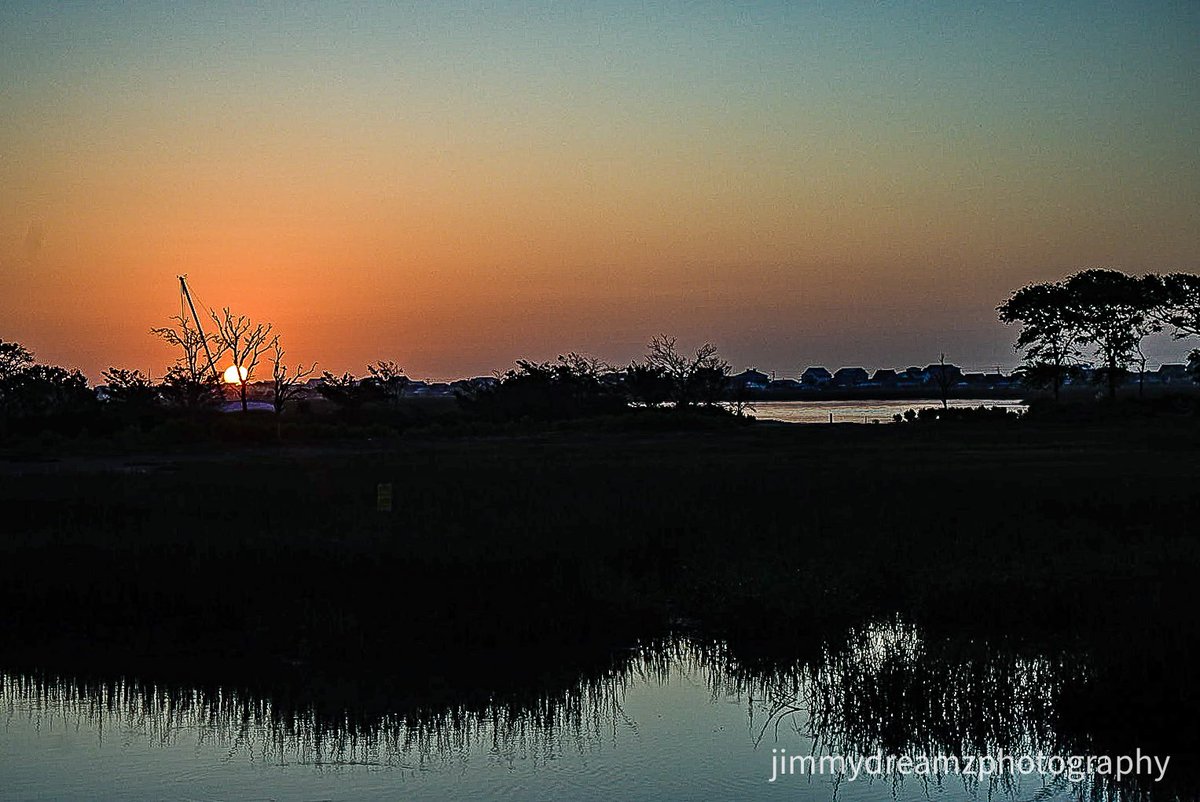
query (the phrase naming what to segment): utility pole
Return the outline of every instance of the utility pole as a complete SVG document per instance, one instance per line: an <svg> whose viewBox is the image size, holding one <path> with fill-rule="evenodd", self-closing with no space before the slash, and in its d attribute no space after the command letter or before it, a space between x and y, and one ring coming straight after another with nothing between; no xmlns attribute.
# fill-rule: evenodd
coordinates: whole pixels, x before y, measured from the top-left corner
<svg viewBox="0 0 1200 802"><path fill-rule="evenodd" d="M178 276L180 283L182 294L187 303L197 327L208 361L209 367L214 377L219 378L209 346L202 325L198 316L190 293L186 283L186 274Z"/></svg>

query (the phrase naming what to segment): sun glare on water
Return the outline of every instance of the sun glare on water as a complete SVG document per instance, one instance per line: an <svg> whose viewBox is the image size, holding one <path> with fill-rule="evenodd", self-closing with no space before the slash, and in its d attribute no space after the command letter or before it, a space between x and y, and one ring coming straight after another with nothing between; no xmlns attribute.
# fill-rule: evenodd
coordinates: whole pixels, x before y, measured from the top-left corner
<svg viewBox="0 0 1200 802"><path fill-rule="evenodd" d="M231 365L224 371L223 377L225 382L231 384L237 384L246 379L247 375L247 370L243 367Z"/></svg>

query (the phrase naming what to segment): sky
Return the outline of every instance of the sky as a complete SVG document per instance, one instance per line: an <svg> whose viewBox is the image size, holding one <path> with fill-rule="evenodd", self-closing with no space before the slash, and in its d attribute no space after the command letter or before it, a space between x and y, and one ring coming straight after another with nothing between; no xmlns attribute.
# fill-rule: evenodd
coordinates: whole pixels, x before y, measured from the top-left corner
<svg viewBox="0 0 1200 802"><path fill-rule="evenodd" d="M795 376L809 364L900 367L946 359L972 369L1014 365L1013 331L996 322L994 307L1017 287L1091 268L1200 271L1200 2L936 2L224 3L0 2L0 339L23 342L43 361L81 368L94 379L109 365L162 373L175 355L148 332L181 311L177 275L185 273L200 302L273 323L290 357L339 373L391 358L415 378L445 379L503 371L517 358L546 359L574 350L626 364L655 333L672 334L686 347L712 340L732 364ZM1151 361L1177 361L1189 345L1160 340Z"/></svg>

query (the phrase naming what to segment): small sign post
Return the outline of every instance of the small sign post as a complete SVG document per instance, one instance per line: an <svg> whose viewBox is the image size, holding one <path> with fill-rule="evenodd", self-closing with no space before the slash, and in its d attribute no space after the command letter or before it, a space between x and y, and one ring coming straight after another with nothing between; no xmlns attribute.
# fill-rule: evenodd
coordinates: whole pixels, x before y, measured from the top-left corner
<svg viewBox="0 0 1200 802"><path fill-rule="evenodd" d="M393 495L391 483L379 483L377 486L377 511L384 513L391 513L393 508Z"/></svg>

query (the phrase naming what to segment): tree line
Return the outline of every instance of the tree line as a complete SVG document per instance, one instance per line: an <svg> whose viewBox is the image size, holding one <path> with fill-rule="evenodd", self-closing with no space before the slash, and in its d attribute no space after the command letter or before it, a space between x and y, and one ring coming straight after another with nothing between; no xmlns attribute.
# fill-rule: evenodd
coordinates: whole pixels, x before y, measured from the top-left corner
<svg viewBox="0 0 1200 802"><path fill-rule="evenodd" d="M103 392L98 394L79 371L39 363L22 344L0 341L0 424L15 431L38 422L38 427L80 429L99 416L117 425L152 426L165 415L199 413L224 405L229 394L240 400L243 411L249 410L250 387L266 368L263 383L277 415L304 395L307 380L316 374L316 365L287 365L281 340L270 324L258 323L225 309L213 316L213 332L205 333L185 314L171 318L171 324L150 331L177 350L177 359L157 383L139 370L111 367L103 372ZM619 368L597 358L571 352L550 363L519 359L514 368L489 380L462 382L457 394L459 408L470 417L492 420L549 420L632 412L638 408L717 409L729 399L729 365L710 342L690 352L679 347L675 338L662 334L650 340L645 357ZM411 383L397 362L382 359L367 367L365 375L323 373L313 389L345 422L376 422L403 408ZM239 367L237 381L223 382L215 366L220 359Z"/></svg>
<svg viewBox="0 0 1200 802"><path fill-rule="evenodd" d="M1084 270L1061 281L1026 285L996 308L1001 322L1021 326L1014 347L1023 353L1022 373L1030 386L1050 388L1056 401L1065 382L1082 376L1084 366L1095 365L1094 379L1106 387L1109 398L1115 398L1118 388L1134 368L1144 375L1146 358L1142 345L1151 334L1168 331L1176 340L1200 335L1200 276L1185 273L1151 274L1136 277L1113 269ZM1189 354L1194 363L1200 358L1200 349Z"/></svg>
<svg viewBox="0 0 1200 802"><path fill-rule="evenodd" d="M706 342L693 351L682 349L674 337L659 334L650 340L644 358L619 368L597 358L573 352L559 356L555 362L517 361L517 367L506 372L491 386L475 389L459 396L460 403L469 412L492 419L530 418L547 420L624 413L641 408L668 407L675 410L717 409L728 397L730 366L719 354L716 346Z"/></svg>
<svg viewBox="0 0 1200 802"><path fill-rule="evenodd" d="M226 388L216 367L219 360L227 356L237 368L237 380L230 383L244 410L248 409L250 385L259 378L260 366L268 368L272 403L277 413L297 397L303 384L315 371L315 366L289 365L282 342L270 323L257 323L226 308L210 314L214 332L204 333L193 319L181 314L170 319L170 325L151 329L150 333L176 349L176 359L158 383L139 370L115 367L103 370L104 400L100 399L80 371L37 363L32 352L20 343L0 341L0 419L9 421L54 418L77 418L95 413L101 406L119 411L128 417L142 415L157 409L202 410L216 407L226 401Z"/></svg>
<svg viewBox="0 0 1200 802"><path fill-rule="evenodd" d="M1144 374L1146 357L1142 347L1148 336L1165 331L1177 339L1200 336L1200 276L1184 273L1130 275L1114 270L1085 270L1063 280L1024 286L996 308L1001 321L1021 327L1014 347L1023 353L1021 372L1028 386L1051 389L1057 400L1063 385L1094 365L1093 376L1112 398L1134 367ZM573 351L552 362L523 361L488 384L466 387L458 399L465 410L487 419L566 418L658 407L677 409L716 408L731 401L738 414L745 403L730 386L730 367L710 342L690 352L679 347L675 338L660 334L649 342L645 356L621 368ZM106 405L134 415L153 409L203 410L224 402L226 389L214 366L225 356L240 370L232 385L244 411L249 408L250 387L264 370L272 406L277 414L301 396L305 382L316 374L316 365L289 364L281 338L270 323L259 323L226 309L210 312L212 331L204 333L193 319L181 314L151 333L174 348L178 356L159 383L139 371L114 367L104 371ZM22 344L0 340L0 421L92 415L101 403L80 371L38 363ZM384 359L368 367L366 376L323 374L315 390L339 410L352 414L366 409L393 406L404 396L409 381L398 364ZM1194 363L1200 364L1200 348L1190 352Z"/></svg>

